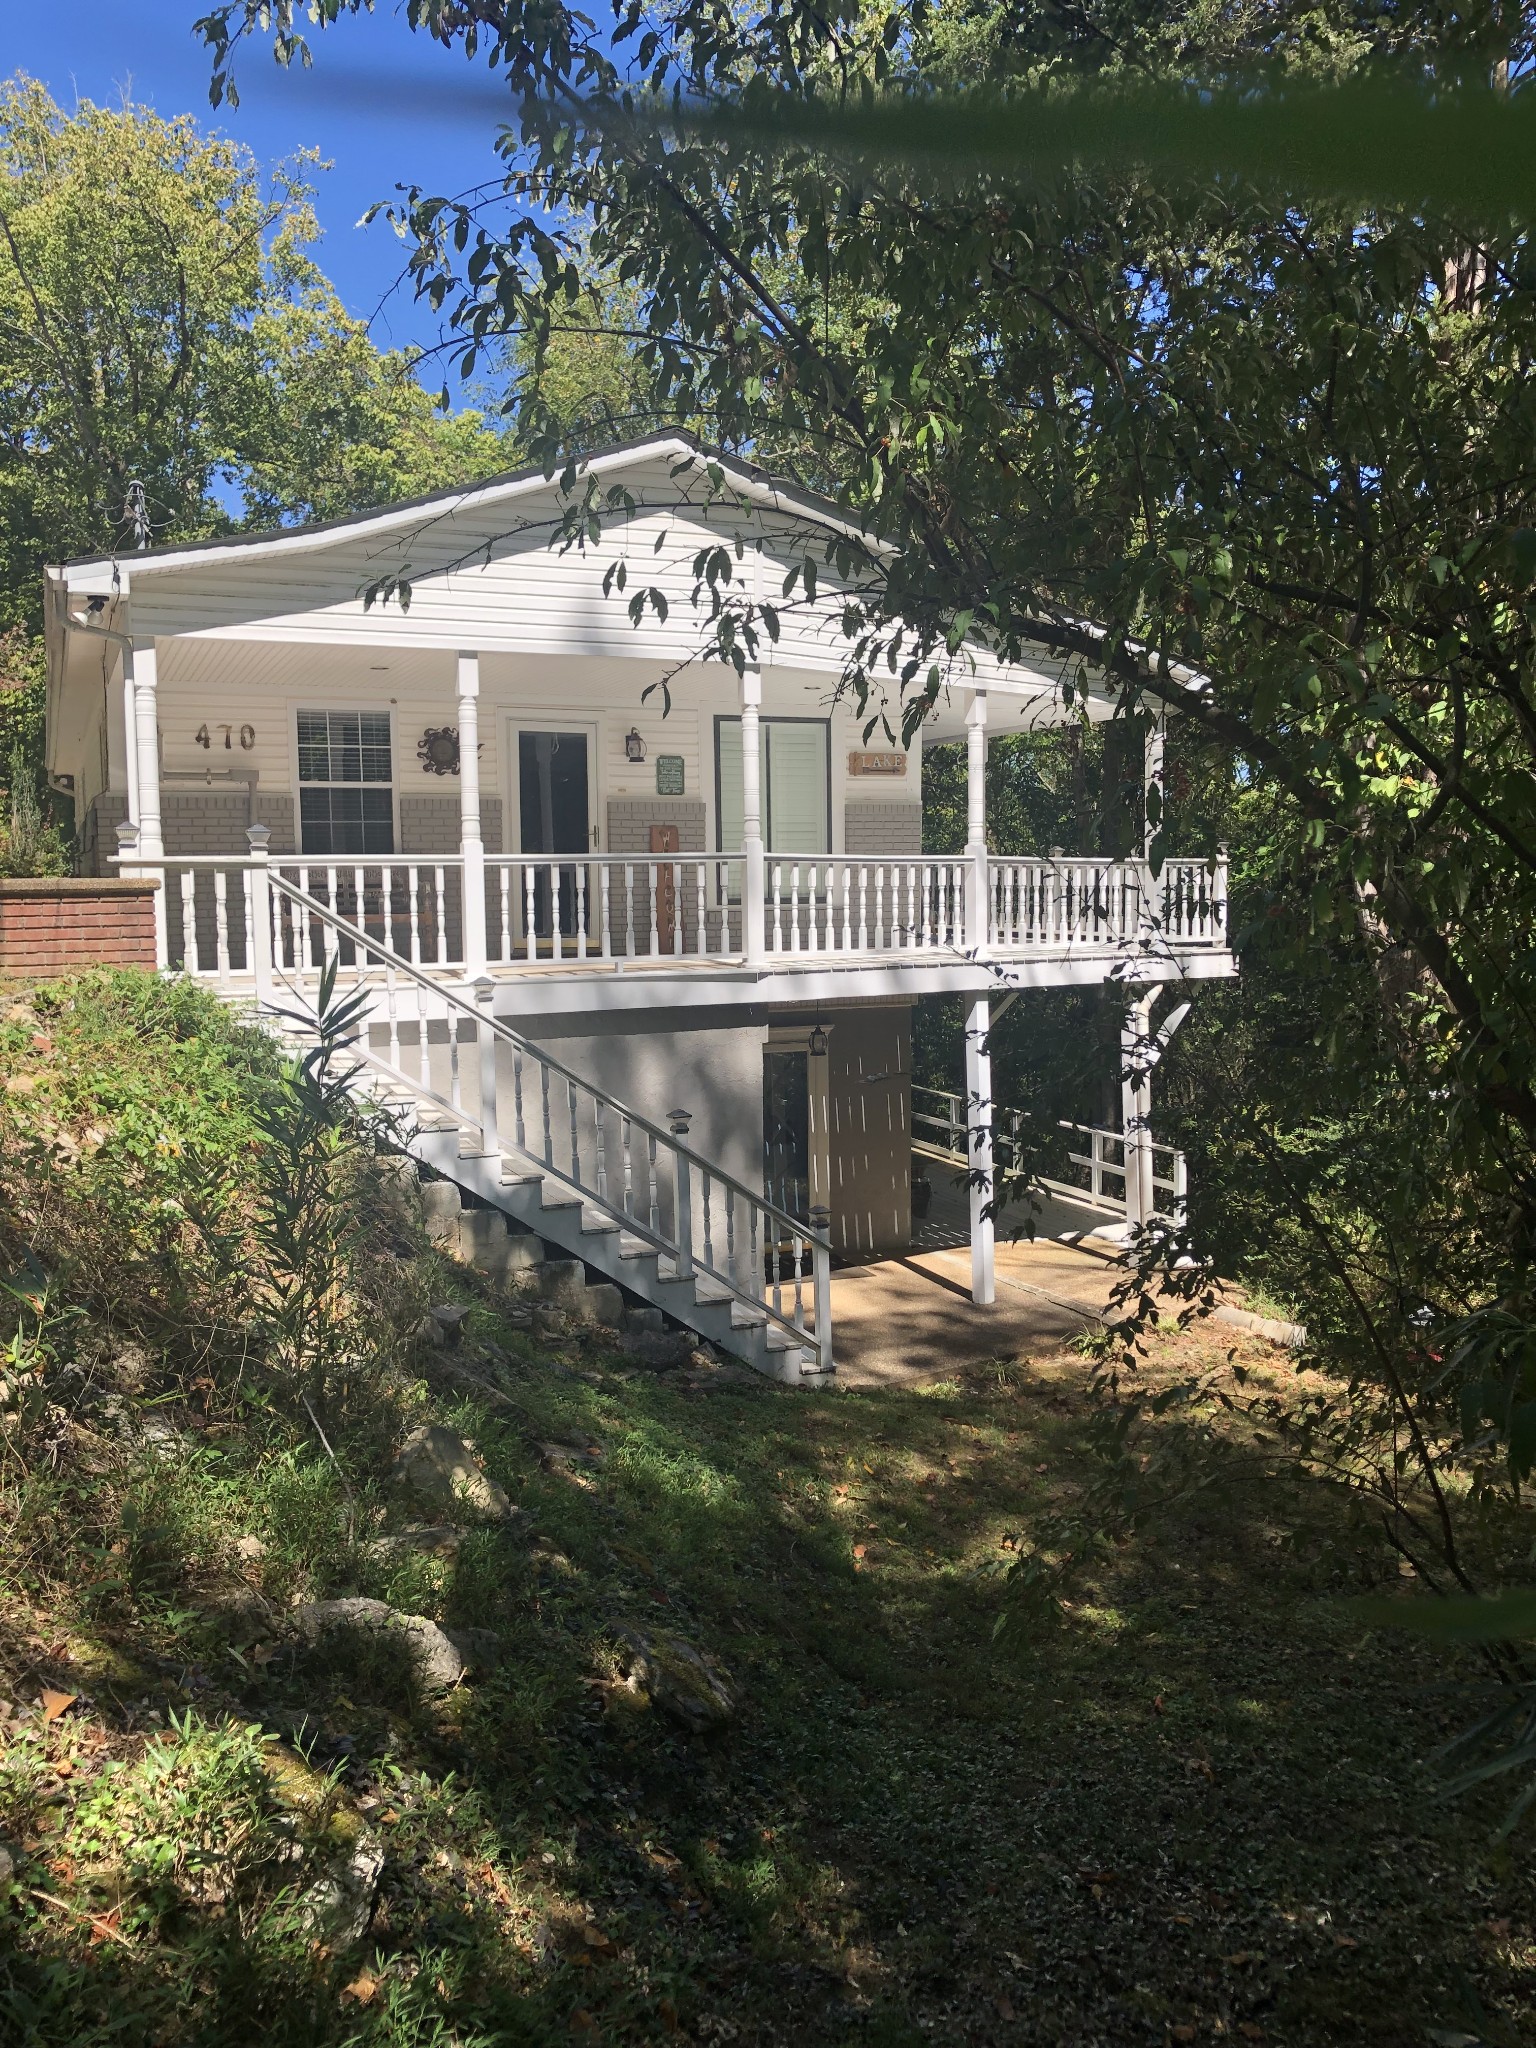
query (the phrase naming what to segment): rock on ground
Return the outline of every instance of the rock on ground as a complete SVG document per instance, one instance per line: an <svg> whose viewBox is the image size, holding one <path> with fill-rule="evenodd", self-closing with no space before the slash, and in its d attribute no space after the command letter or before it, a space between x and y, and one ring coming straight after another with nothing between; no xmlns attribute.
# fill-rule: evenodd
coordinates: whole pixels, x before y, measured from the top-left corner
<svg viewBox="0 0 1536 2048"><path fill-rule="evenodd" d="M376 1888L385 1858L382 1845L370 1830L361 1830L348 1856L338 1860L310 1885L296 1903L296 1921L303 1934L335 1951L346 1950L362 1940L371 1919Z"/></svg>
<svg viewBox="0 0 1536 2048"><path fill-rule="evenodd" d="M442 1424L428 1424L414 1430L402 1448L393 1473L397 1480L411 1489L425 1504L438 1509L465 1506L496 1519L508 1519L515 1511L503 1488L485 1474L474 1454L462 1438Z"/></svg>
<svg viewBox="0 0 1536 2048"><path fill-rule="evenodd" d="M408 1652L416 1681L424 1693L444 1693L463 1681L472 1665L493 1660L495 1639L489 1631L448 1632L426 1617L402 1613L382 1601L356 1597L307 1604L294 1610L288 1619L292 1634L310 1648L344 1644L348 1638L370 1635L403 1642Z"/></svg>
<svg viewBox="0 0 1536 2048"><path fill-rule="evenodd" d="M738 1704L734 1688L718 1666L678 1635L627 1630L621 1635L629 1654L628 1683L633 1692L643 1694L691 1733L701 1734L726 1726L736 1715Z"/></svg>

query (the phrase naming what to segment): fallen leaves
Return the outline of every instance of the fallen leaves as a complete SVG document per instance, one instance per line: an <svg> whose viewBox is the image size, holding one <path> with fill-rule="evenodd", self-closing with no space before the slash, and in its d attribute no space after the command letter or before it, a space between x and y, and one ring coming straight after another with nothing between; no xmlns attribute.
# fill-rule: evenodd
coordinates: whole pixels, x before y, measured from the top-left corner
<svg viewBox="0 0 1536 2048"><path fill-rule="evenodd" d="M373 2002L379 1991L380 1979L365 1968L350 1982L343 1987L340 1994L341 1998L353 2000L360 2006L366 2006Z"/></svg>
<svg viewBox="0 0 1536 2048"><path fill-rule="evenodd" d="M40 1696L40 1704L45 1725L60 1718L78 1700L78 1695L44 1688Z"/></svg>

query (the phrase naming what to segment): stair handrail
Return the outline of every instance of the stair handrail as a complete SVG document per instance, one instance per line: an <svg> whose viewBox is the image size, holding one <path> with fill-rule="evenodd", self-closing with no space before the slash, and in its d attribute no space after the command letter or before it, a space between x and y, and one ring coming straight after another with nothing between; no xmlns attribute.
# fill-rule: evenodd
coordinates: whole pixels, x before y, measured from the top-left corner
<svg viewBox="0 0 1536 2048"><path fill-rule="evenodd" d="M671 1155L684 1160L750 1203L772 1222L806 1241L813 1251L812 1288L815 1345L825 1370L831 1370L830 1329L830 1239L683 1142L674 1132L650 1120L509 1027L488 1009L470 1001L442 980L436 979L269 868L269 887L328 924L355 946L361 959L367 954L451 1005L518 1051L577 1087L653 1139ZM731 1276L698 1259L691 1247L667 1246L703 1269L730 1292L791 1332L798 1327L757 1296L747 1296ZM557 1167L540 1161L541 1168L637 1227L638 1234L650 1238L650 1230ZM502 1149L499 1132L464 1112L464 1120L480 1130L487 1143Z"/></svg>

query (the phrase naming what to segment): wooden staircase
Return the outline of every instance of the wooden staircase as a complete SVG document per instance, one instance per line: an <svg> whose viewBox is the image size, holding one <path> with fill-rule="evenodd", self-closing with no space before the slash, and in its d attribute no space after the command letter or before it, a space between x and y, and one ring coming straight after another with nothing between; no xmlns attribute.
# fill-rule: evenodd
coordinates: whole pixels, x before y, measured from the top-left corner
<svg viewBox="0 0 1536 2048"><path fill-rule="evenodd" d="M830 1246L824 1230L791 1215L687 1145L687 1113L674 1111L665 1130L568 1068L492 1014L492 983L476 983L473 996L380 946L379 940L274 875L272 894L290 897L315 937L318 967L329 967L365 1001L364 1021L352 1043L354 1092L390 1112L401 1145L425 1167L635 1298L771 1378L800 1386L830 1383L834 1370L830 1321ZM305 1036L286 994L305 1002L301 988L278 989L270 975L262 1007L288 1020L289 1036Z"/></svg>

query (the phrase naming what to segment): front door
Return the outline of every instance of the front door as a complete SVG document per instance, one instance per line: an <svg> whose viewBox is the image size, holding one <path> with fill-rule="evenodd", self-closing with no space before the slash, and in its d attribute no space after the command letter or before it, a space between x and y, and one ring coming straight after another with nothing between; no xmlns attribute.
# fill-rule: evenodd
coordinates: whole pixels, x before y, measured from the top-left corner
<svg viewBox="0 0 1536 2048"><path fill-rule="evenodd" d="M588 901L584 857L592 847L592 773L596 760L591 730L516 726L513 760L518 819L518 851L532 859L534 936L542 940L575 933ZM518 894L526 906L529 893L523 888Z"/></svg>

